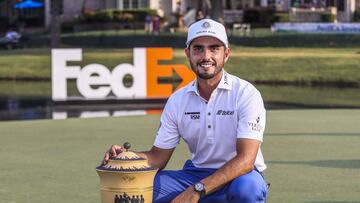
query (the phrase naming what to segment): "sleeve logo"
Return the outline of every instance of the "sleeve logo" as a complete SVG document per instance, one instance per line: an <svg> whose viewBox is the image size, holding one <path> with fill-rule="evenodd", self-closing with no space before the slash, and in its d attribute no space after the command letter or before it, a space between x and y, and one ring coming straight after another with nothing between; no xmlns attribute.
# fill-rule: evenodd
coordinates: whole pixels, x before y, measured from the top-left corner
<svg viewBox="0 0 360 203"><path fill-rule="evenodd" d="M263 129L262 125L258 122L260 122L260 117L257 117L255 121L257 122L248 122L248 125L252 131L261 132Z"/></svg>

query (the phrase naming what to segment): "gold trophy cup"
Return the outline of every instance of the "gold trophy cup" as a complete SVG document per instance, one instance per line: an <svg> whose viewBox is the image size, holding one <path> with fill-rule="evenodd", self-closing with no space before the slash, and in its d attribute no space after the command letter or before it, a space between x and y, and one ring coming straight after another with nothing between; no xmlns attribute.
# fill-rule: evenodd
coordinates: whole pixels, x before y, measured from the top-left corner
<svg viewBox="0 0 360 203"><path fill-rule="evenodd" d="M153 180L158 169L148 165L147 160L137 155L129 150L131 146L127 141L124 145L125 151L110 159L106 165L102 165L96 168L96 170L100 178L101 203L152 203L153 185Z"/></svg>

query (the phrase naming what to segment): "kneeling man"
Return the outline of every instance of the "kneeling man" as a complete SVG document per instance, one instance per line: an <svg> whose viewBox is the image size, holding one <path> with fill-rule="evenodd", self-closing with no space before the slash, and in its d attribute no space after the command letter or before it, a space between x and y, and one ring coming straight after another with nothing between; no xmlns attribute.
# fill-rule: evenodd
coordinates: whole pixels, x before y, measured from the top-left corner
<svg viewBox="0 0 360 203"><path fill-rule="evenodd" d="M262 142L265 125L265 109L261 95L257 89L248 82L226 72L224 66L230 57L230 51L225 27L221 24L210 19L203 19L192 24L188 31L185 52L192 69L196 75L196 79L169 97L161 117L160 126L155 139L154 145L149 151L136 153L147 159L150 165L164 169L181 138L185 141L192 155L192 159L187 161L182 169L176 171L160 170L155 177L153 199L153 203L194 203L198 202L205 203L255 203L265 202L267 193L267 186L262 174L266 168L260 148ZM113 145L105 154L104 163L124 150L121 146Z"/></svg>

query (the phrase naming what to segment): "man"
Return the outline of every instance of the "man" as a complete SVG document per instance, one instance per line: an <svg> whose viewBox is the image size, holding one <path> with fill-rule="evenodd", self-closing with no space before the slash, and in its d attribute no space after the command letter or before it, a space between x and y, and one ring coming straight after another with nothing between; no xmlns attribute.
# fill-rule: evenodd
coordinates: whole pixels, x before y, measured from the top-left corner
<svg viewBox="0 0 360 203"><path fill-rule="evenodd" d="M210 19L203 19L191 25L188 32L185 53L193 70L197 76L195 80L183 88L174 93L168 100L161 117L161 124L156 137L154 145L149 151L137 153L142 157L147 158L150 165L163 169L169 160L176 146L181 138L185 140L192 154L192 160L187 161L182 170L174 171L160 170L154 179L154 189L153 202L192 203L199 202L214 203L231 202L242 203L265 202L267 191L266 183L261 173L266 168L260 148L263 138L263 133L265 125L265 110L260 93L249 83L225 72L223 68L229 58L230 52L226 32L223 25ZM120 146L113 145L105 155L103 163L106 163L110 156L115 156L124 149Z"/></svg>
<svg viewBox="0 0 360 203"><path fill-rule="evenodd" d="M9 32L8 30L5 36L6 39L11 42L18 42L18 41L21 37L21 35L19 33L12 29L9 29Z"/></svg>

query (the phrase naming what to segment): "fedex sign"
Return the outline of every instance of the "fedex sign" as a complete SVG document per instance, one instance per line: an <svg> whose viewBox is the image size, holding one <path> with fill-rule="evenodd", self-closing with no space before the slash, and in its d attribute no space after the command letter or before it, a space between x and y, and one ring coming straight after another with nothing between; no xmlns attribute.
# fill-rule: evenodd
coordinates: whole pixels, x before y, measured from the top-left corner
<svg viewBox="0 0 360 203"><path fill-rule="evenodd" d="M51 54L52 60L52 99L55 101L63 101L68 100L67 85L69 79L75 79L77 89L82 96L86 99L106 99L112 93L116 98L123 99L127 99L136 98L140 99L153 98L167 98L173 91L172 84L163 84L159 83L159 78L171 78L175 72L181 78L181 82L176 88L176 90L184 86L195 78L194 73L186 66L182 64L159 64L160 60L172 60L172 48L133 48L133 64L119 64L110 71L105 65L94 63L82 67L75 65L68 65L68 62L78 62L82 61L82 49L53 49ZM127 79L132 82L126 83Z"/></svg>

